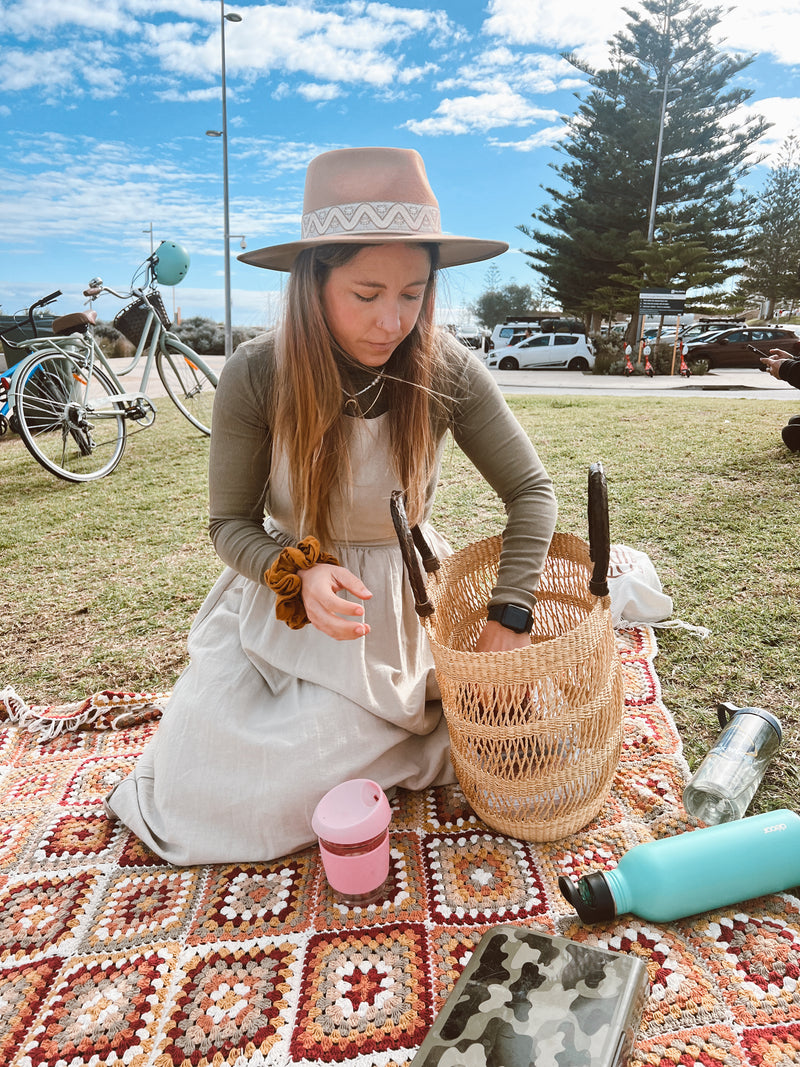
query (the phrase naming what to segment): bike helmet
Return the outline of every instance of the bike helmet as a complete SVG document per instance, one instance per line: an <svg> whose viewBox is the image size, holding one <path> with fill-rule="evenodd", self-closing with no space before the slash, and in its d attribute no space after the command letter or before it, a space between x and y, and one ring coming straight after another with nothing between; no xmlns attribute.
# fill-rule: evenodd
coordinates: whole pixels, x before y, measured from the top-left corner
<svg viewBox="0 0 800 1067"><path fill-rule="evenodd" d="M178 284L185 276L188 271L190 260L189 254L181 245L171 241L162 241L156 250L154 261L154 273L157 280L160 284L170 286Z"/></svg>

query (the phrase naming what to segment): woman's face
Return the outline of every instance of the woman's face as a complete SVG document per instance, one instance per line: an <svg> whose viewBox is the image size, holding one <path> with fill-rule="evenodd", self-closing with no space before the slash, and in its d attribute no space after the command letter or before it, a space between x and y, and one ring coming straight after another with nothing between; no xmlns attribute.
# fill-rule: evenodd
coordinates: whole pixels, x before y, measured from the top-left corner
<svg viewBox="0 0 800 1067"><path fill-rule="evenodd" d="M365 247L346 263L332 269L322 288L321 296L323 309L329 328L340 347L355 360L367 367L381 367L413 328L423 306L425 291L431 271L430 256L423 246L392 244Z"/></svg>

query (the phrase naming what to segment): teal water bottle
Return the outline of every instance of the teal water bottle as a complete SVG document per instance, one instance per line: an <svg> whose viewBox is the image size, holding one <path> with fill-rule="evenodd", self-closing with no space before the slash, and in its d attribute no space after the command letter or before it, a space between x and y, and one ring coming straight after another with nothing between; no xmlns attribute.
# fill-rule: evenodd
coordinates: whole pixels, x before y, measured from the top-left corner
<svg viewBox="0 0 800 1067"><path fill-rule="evenodd" d="M800 816L787 809L778 810L716 825L637 845L623 855L616 868L608 871L596 871L582 877L577 884L565 876L559 877L559 889L585 923L611 921L618 915L630 913L654 922L666 922L800 885Z"/></svg>

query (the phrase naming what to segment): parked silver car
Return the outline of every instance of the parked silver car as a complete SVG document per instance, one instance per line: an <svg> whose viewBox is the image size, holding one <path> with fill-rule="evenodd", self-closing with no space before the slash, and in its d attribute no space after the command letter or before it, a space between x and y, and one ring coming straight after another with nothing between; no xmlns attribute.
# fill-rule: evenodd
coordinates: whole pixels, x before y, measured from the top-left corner
<svg viewBox="0 0 800 1067"><path fill-rule="evenodd" d="M486 361L488 367L503 370L530 369L566 369L580 371L585 371L594 367L595 359L591 340L582 335L562 333L544 333L533 335L514 345L497 348L488 354Z"/></svg>

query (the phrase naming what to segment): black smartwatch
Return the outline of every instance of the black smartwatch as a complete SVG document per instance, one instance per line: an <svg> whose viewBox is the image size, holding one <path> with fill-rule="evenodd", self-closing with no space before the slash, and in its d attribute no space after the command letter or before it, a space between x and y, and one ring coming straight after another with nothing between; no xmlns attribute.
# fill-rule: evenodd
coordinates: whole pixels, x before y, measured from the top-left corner
<svg viewBox="0 0 800 1067"><path fill-rule="evenodd" d="M532 612L527 608L514 604L500 604L490 606L488 610L488 620L496 621L505 627L517 633L530 633L532 628L533 620Z"/></svg>

